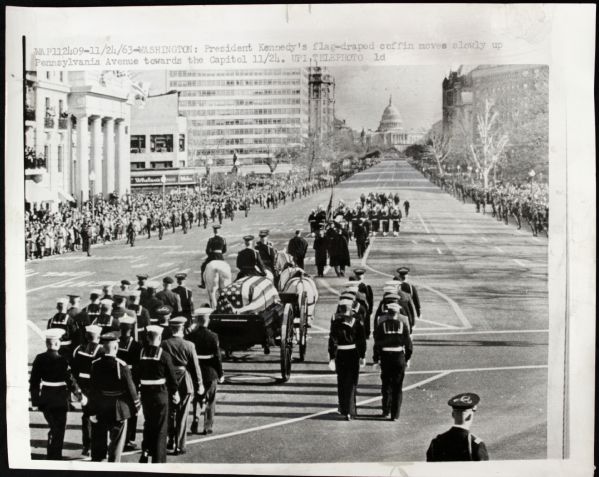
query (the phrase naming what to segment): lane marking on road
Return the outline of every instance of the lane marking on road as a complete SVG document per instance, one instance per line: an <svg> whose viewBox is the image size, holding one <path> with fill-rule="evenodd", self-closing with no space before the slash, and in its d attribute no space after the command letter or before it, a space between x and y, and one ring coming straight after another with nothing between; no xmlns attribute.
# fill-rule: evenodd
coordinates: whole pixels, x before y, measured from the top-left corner
<svg viewBox="0 0 599 477"><path fill-rule="evenodd" d="M532 239L533 240L537 242L541 242L540 241L537 237L533 236Z"/></svg>
<svg viewBox="0 0 599 477"><path fill-rule="evenodd" d="M164 262L157 265L158 268L164 268L169 267L175 264L173 263L175 262Z"/></svg>
<svg viewBox="0 0 599 477"><path fill-rule="evenodd" d="M28 278L39 274L39 272L26 272L26 273L25 277Z"/></svg>
<svg viewBox="0 0 599 477"><path fill-rule="evenodd" d="M437 247L436 249L439 255L440 254L441 256L442 252L440 249L440 248Z"/></svg>
<svg viewBox="0 0 599 477"><path fill-rule="evenodd" d="M76 280L96 274L90 271L88 272L82 272L73 277L57 282L40 286L35 288L27 289L26 292L27 294L44 289L49 288L57 288L61 286L66 285Z"/></svg>
<svg viewBox="0 0 599 477"><path fill-rule="evenodd" d="M497 246L495 246L495 249L501 253L505 253L504 251L501 247Z"/></svg>
<svg viewBox="0 0 599 477"><path fill-rule="evenodd" d="M417 241L416 240L412 240L413 245L414 244L417 244Z"/></svg>
<svg viewBox="0 0 599 477"><path fill-rule="evenodd" d="M331 285L321 278L317 278L317 281L320 283L328 290L332 293L338 296L340 295L340 292L333 288Z"/></svg>
<svg viewBox="0 0 599 477"><path fill-rule="evenodd" d="M281 421L231 432L219 435L190 440L186 441L188 445L206 442L228 438L269 429L297 423L310 419L324 415L338 412L338 408L330 408L318 412L295 418ZM412 384L403 388L403 391L408 391L446 376L451 372L440 372L440 373ZM377 396L357 403L358 406L365 405L382 399L382 396ZM133 451L129 452L123 452L123 455L132 455L139 454L141 451ZM337 376L334 373L330 376Z"/></svg>
<svg viewBox="0 0 599 477"><path fill-rule="evenodd" d="M422 224L424 228L427 233L431 233L430 232L423 218L420 213L416 214L418 215L419 219Z"/></svg>
<svg viewBox="0 0 599 477"><path fill-rule="evenodd" d="M27 323L29 326L38 336L40 338L43 340L45 340L45 336L42 330L32 321L28 319L27 322Z"/></svg>
<svg viewBox="0 0 599 477"><path fill-rule="evenodd" d="M441 336L454 335L462 335L495 334L510 334L533 333L547 333L550 331L547 329L534 329L532 330L488 330L466 331L457 331L430 333L425 333L415 332L410 336L428 336L437 335ZM419 330L425 330L423 328Z"/></svg>
<svg viewBox="0 0 599 477"><path fill-rule="evenodd" d="M524 264L521 260L517 259L513 259L515 263L524 268L527 268L526 264Z"/></svg>
<svg viewBox="0 0 599 477"><path fill-rule="evenodd" d="M434 238L429 239L432 241L430 242L436 243L436 239Z"/></svg>
<svg viewBox="0 0 599 477"><path fill-rule="evenodd" d="M237 257L238 254L236 253L231 253L227 255L228 258L232 258Z"/></svg>
<svg viewBox="0 0 599 477"><path fill-rule="evenodd" d="M179 268L173 268L162 272L161 273L154 276L148 278L148 281L152 281L169 274L173 272L179 271Z"/></svg>
<svg viewBox="0 0 599 477"><path fill-rule="evenodd" d="M481 240L485 242L488 242L488 239L485 237L481 237Z"/></svg>
<svg viewBox="0 0 599 477"><path fill-rule="evenodd" d="M169 255L173 256L182 255L190 255L194 253L194 252L187 250L178 250L176 251L170 251L164 252L164 255Z"/></svg>
<svg viewBox="0 0 599 477"><path fill-rule="evenodd" d="M141 264L136 264L131 266L131 268L135 268L133 269L145 267L149 264L147 263L139 263Z"/></svg>
<svg viewBox="0 0 599 477"><path fill-rule="evenodd" d="M422 318L418 318L417 321L419 322L423 322L436 325L440 327L446 328L449 329L459 329L458 327L451 325L431 320L424 319ZM423 330L425 328L418 328L419 330ZM426 330L431 329L431 330L434 328L429 328Z"/></svg>

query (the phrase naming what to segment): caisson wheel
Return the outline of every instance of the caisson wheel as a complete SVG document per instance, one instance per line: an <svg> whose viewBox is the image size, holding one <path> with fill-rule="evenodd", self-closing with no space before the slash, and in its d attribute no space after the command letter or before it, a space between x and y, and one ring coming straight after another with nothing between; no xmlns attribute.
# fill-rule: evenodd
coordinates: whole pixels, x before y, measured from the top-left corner
<svg viewBox="0 0 599 477"><path fill-rule="evenodd" d="M280 362L281 368L281 377L283 382L287 382L291 374L291 368L293 345L294 330L293 323L293 309L291 304L287 303L284 308L281 323L281 345L280 352L281 358Z"/></svg>

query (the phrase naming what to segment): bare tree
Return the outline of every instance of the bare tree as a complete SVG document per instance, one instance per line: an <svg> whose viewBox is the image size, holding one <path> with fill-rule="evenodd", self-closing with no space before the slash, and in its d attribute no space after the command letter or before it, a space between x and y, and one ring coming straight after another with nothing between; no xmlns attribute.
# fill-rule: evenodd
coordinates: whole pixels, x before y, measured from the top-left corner
<svg viewBox="0 0 599 477"><path fill-rule="evenodd" d="M430 151L436 162L440 174L443 174L443 164L451 151L451 136L437 129L433 128L429 134L429 145Z"/></svg>
<svg viewBox="0 0 599 477"><path fill-rule="evenodd" d="M470 145L470 151L473 162L482 175L484 189L488 189L489 173L493 170L500 160L505 148L509 141L507 133L503 132L498 123L498 113L494 108L494 102L487 97L483 102L482 109L476 112L476 126L477 138Z"/></svg>

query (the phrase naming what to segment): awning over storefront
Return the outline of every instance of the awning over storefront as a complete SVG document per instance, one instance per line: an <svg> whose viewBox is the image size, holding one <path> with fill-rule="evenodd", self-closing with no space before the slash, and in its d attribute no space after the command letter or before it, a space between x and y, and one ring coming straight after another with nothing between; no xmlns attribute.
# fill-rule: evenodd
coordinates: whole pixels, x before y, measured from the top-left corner
<svg viewBox="0 0 599 477"><path fill-rule="evenodd" d="M47 202L54 202L58 201L58 194L50 189L31 180L27 180L25 186L25 197L27 202L41 204Z"/></svg>
<svg viewBox="0 0 599 477"><path fill-rule="evenodd" d="M70 202L75 202L76 200L69 194L65 192L59 190L58 193L58 198L59 196L60 200Z"/></svg>

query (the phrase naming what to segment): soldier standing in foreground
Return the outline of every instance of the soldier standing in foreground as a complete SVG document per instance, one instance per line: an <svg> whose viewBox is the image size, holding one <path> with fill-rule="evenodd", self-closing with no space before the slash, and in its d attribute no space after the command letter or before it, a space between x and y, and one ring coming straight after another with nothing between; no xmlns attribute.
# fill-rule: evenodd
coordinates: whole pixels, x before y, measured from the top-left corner
<svg viewBox="0 0 599 477"><path fill-rule="evenodd" d="M455 396L448 401L448 405L452 407L452 416L455 424L446 432L435 437L432 441L426 453L426 458L428 462L458 461L485 461L489 459L486 447L483 441L469 432L473 421L473 415L480 400L479 396L473 393L463 393Z"/></svg>

